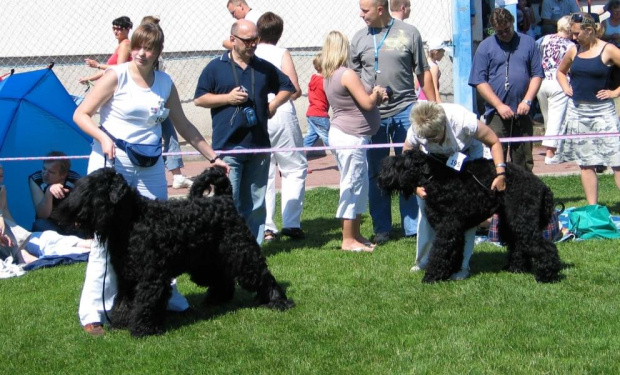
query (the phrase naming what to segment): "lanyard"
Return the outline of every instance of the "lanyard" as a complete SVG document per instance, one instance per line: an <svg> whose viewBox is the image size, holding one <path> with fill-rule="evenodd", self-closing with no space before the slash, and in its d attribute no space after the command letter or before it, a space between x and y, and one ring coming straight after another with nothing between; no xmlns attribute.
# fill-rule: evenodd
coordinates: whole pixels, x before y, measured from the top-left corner
<svg viewBox="0 0 620 375"><path fill-rule="evenodd" d="M380 45L377 45L376 38L376 34L373 34L374 52L374 61L375 79L376 81L376 74L380 74L381 72L379 69L378 65L379 55L379 51L383 44L390 31L391 28L394 22L394 18L392 18L384 35L379 44ZM373 30L374 32L374 27Z"/></svg>

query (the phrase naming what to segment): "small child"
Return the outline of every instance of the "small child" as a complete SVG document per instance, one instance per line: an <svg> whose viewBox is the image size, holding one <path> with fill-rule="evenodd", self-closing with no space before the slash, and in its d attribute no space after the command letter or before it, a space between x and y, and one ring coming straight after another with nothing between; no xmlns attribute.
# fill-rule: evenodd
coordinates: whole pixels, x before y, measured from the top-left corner
<svg viewBox="0 0 620 375"><path fill-rule="evenodd" d="M437 39L433 39L428 42L428 55L427 59L430 69L433 85L433 89L435 93L436 102L441 104L441 100L439 92L439 80L441 76L441 72L439 68L438 63L445 55L445 45L442 40ZM428 100L422 89L419 92L419 100Z"/></svg>
<svg viewBox="0 0 620 375"><path fill-rule="evenodd" d="M321 74L321 53L318 53L313 60L314 67L318 74L312 74L308 87L308 94L309 106L306 115L307 116L308 130L303 142L303 147L311 147L320 138L325 146L329 146L328 137L330 126L330 121L328 112L329 108L329 104L323 86L323 77Z"/></svg>

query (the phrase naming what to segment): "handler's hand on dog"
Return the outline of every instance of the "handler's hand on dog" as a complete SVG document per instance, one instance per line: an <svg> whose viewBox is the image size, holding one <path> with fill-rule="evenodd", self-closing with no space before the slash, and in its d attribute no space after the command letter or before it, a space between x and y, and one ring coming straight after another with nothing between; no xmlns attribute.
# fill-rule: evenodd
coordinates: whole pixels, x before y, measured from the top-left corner
<svg viewBox="0 0 620 375"><path fill-rule="evenodd" d="M424 187L417 187L416 190L416 195L422 199L425 199L427 195Z"/></svg>
<svg viewBox="0 0 620 375"><path fill-rule="evenodd" d="M492 183L491 190L496 191L504 191L506 188L506 180L505 175L500 175L495 178Z"/></svg>
<svg viewBox="0 0 620 375"><path fill-rule="evenodd" d="M224 170L225 171L227 176L229 176L230 168L230 166L226 163L220 159L219 158L211 165L214 167L216 167Z"/></svg>

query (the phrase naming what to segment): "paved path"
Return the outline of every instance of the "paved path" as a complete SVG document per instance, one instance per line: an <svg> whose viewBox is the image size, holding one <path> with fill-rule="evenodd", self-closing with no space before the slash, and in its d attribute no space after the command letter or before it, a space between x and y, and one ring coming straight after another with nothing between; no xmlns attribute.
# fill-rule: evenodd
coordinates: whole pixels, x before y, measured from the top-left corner
<svg viewBox="0 0 620 375"><path fill-rule="evenodd" d="M307 177L306 184L307 188L320 187L338 187L339 183L339 173L333 156L329 154L309 157L309 166L310 172ZM533 150L534 158L534 173L539 176L552 175L566 175L579 173L579 167L574 163L566 163L554 165L544 165L545 148L538 146ZM194 161L190 160L185 162L185 166L181 171L187 176L195 176L201 173L204 169L208 167L209 163L205 161ZM171 189L172 177L170 173L167 173L168 187L168 194L170 197L187 195L187 189ZM280 189L279 176L276 183Z"/></svg>

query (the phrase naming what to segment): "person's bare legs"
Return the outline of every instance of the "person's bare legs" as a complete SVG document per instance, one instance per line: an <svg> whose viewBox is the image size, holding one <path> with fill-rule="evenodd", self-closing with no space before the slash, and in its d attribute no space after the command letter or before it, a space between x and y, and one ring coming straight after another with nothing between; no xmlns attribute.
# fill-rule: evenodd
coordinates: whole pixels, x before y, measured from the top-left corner
<svg viewBox="0 0 620 375"><path fill-rule="evenodd" d="M32 255L25 250L21 250L21 254L25 264L29 264L39 259L38 258Z"/></svg>
<svg viewBox="0 0 620 375"><path fill-rule="evenodd" d="M620 189L620 167L612 167L612 169L614 173L614 179L617 187Z"/></svg>
<svg viewBox="0 0 620 375"><path fill-rule="evenodd" d="M586 198L588 204L591 205L597 204L598 194L598 178L596 174L595 166L580 166L581 172L581 179L582 185ZM616 182L618 185L618 178L616 173Z"/></svg>
<svg viewBox="0 0 620 375"><path fill-rule="evenodd" d="M355 219L342 219L342 234L343 236L341 248L343 250L356 250L360 251L373 252L373 246L365 245L370 242L360 234L360 229L361 215L357 215Z"/></svg>
<svg viewBox="0 0 620 375"><path fill-rule="evenodd" d="M547 147L546 152L546 157L551 158L555 157L556 149L555 147Z"/></svg>

